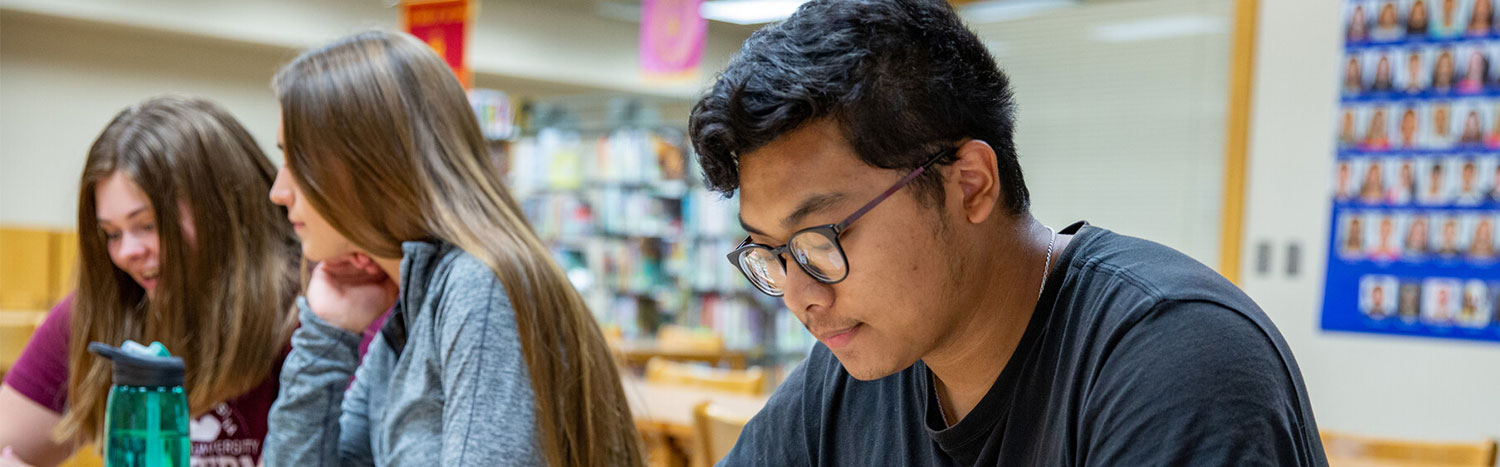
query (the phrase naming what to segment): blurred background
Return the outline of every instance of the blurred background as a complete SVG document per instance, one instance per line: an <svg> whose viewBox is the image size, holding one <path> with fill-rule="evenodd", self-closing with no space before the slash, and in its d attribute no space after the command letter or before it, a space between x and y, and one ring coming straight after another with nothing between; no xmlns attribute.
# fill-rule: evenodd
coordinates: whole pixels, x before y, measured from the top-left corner
<svg viewBox="0 0 1500 467"><path fill-rule="evenodd" d="M1490 49L1493 31L1465 38L1368 38L1350 33L1356 6L1372 31L1382 26L1376 14L1388 2L1407 19L1413 1L1185 0L994 0L953 2L1011 78L1019 107L1017 142L1038 219L1057 228L1078 220L1176 247L1235 281L1265 308L1296 353L1321 429L1383 439L1465 444L1500 437L1500 276L1488 262L1389 264L1331 254L1338 216L1409 212L1383 204L1348 205L1336 188L1336 163L1405 155L1337 145L1339 109L1459 101L1427 89L1402 96L1380 94L1373 63L1352 91L1345 88L1348 58L1418 47ZM458 39L428 43L455 52L497 165L623 358L642 378L737 381L751 371L750 411L814 342L780 301L761 296L722 258L743 236L735 219L737 202L705 191L685 134L688 110L751 32L790 13L798 1L710 0L471 0L463 3ZM274 160L279 110L268 84L273 73L299 51L369 27L422 31L435 16L414 14L422 5L392 0L0 0L0 304L10 333L0 336L0 371L25 342L28 320L71 290L78 177L89 145L116 111L150 96L169 93L212 98L240 119ZM1387 317L1354 285L1388 277L1403 283L1437 276L1482 284L1477 309L1486 319L1466 326L1421 315L1408 320ZM676 415L661 424L659 456L694 458L712 437ZM1409 157L1471 157L1493 174L1490 149L1409 152ZM1496 218L1496 203L1454 210L1432 206L1433 212ZM704 399L710 396L648 389L632 397ZM1356 126L1366 138L1369 111L1363 109ZM1493 99L1493 85L1463 99Z"/></svg>

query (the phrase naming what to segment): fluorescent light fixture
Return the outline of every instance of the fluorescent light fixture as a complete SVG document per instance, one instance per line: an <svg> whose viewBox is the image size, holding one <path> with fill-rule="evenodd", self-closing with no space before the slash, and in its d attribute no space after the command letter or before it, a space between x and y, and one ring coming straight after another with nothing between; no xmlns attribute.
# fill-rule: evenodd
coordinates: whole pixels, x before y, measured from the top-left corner
<svg viewBox="0 0 1500 467"><path fill-rule="evenodd" d="M1092 27L1086 35L1092 40L1104 42L1134 42L1214 34L1228 33L1226 18L1198 15L1175 15L1114 23Z"/></svg>
<svg viewBox="0 0 1500 467"><path fill-rule="evenodd" d="M801 5L808 0L707 0L700 5L700 14L705 18L711 20L745 25L769 23L786 19Z"/></svg>
<svg viewBox="0 0 1500 467"><path fill-rule="evenodd" d="M1018 20L1034 16L1050 10L1076 5L1078 0L989 0L965 5L959 11L960 15L968 21L976 23L991 23Z"/></svg>

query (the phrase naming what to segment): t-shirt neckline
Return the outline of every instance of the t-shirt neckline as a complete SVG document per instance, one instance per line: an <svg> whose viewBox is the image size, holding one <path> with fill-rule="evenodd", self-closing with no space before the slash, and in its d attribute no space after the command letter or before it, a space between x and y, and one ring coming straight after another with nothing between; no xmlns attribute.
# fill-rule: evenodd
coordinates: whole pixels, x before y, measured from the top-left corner
<svg viewBox="0 0 1500 467"><path fill-rule="evenodd" d="M931 370L922 362L918 361L922 397L924 401L924 427L929 437L935 441L943 451L950 454L964 450L969 444L982 439L993 431L994 426L1006 417L1014 399L1019 377L1034 358L1037 347L1051 320L1059 290L1064 282L1072 261L1100 231L1084 221L1078 221L1058 231L1058 235L1075 235L1056 260L1057 268L1049 276L1025 332L1005 367L984 397L966 417L952 426L948 426L940 411L936 397Z"/></svg>

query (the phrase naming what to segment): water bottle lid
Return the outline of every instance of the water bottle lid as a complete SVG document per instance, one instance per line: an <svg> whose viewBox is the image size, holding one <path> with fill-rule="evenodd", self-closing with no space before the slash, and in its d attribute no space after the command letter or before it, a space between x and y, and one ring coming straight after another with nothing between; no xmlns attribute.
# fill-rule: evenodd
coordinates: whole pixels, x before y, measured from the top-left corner
<svg viewBox="0 0 1500 467"><path fill-rule="evenodd" d="M98 342L91 342L88 347L89 351L109 359L113 361L113 384L118 386L169 387L182 386L184 382L185 368L183 360L179 357L169 355L159 343L153 343L152 347L148 348L132 341L128 341L121 347L116 347Z"/></svg>

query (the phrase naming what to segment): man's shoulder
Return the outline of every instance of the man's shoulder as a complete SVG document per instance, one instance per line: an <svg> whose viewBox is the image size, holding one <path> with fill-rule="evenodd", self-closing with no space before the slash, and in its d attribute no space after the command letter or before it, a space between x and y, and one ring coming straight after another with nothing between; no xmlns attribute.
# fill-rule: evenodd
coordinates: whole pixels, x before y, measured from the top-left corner
<svg viewBox="0 0 1500 467"><path fill-rule="evenodd" d="M1182 252L1157 242L1120 234L1099 227L1083 226L1075 238L1076 250L1071 252L1066 261L1067 286L1073 298L1088 300L1115 299L1132 299L1136 307L1127 307L1144 311L1164 303L1187 301L1204 301L1239 310L1258 310L1253 301L1231 282L1213 269Z"/></svg>
<svg viewBox="0 0 1500 467"><path fill-rule="evenodd" d="M1280 354L1288 353L1283 339L1268 316L1248 295L1212 269L1184 254L1164 245L1095 228L1087 229L1079 233L1083 240L1067 265L1069 276L1059 298L1060 313L1068 314L1068 326L1090 328L1069 335L1094 337L1077 345L1094 346L1097 351L1109 351L1111 344L1126 339L1171 339L1189 334L1211 341L1226 343L1246 339L1263 342ZM1208 345L1203 351L1226 347L1221 345Z"/></svg>

